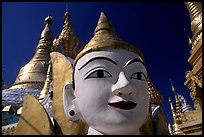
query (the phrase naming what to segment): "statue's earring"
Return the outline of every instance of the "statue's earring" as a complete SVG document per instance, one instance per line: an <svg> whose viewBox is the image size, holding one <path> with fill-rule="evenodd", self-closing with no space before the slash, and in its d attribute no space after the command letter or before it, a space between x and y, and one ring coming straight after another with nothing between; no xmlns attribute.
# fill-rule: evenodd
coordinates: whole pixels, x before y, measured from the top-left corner
<svg viewBox="0 0 204 137"><path fill-rule="evenodd" d="M63 91L63 105L64 111L66 115L67 118L72 121L76 121L79 120L80 114L80 112L78 108L77 102L74 96L72 86L71 84L65 84Z"/></svg>
<svg viewBox="0 0 204 137"><path fill-rule="evenodd" d="M75 106L74 108L73 104L71 108L68 107L67 111L65 112L67 112L67 116L70 120L75 121L79 120L79 112Z"/></svg>
<svg viewBox="0 0 204 137"><path fill-rule="evenodd" d="M74 110L70 110L69 113L70 116L74 116L75 115L75 111Z"/></svg>

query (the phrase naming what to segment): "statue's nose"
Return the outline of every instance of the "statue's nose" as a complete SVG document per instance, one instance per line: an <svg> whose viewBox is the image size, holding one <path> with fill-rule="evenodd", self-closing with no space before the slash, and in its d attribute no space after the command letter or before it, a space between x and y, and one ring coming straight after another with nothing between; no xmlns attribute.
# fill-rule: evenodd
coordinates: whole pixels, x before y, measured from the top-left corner
<svg viewBox="0 0 204 137"><path fill-rule="evenodd" d="M124 73L125 72L120 72L119 75L117 82L112 87L112 91L115 95L120 96L122 96L131 95L133 91L133 88L130 84Z"/></svg>

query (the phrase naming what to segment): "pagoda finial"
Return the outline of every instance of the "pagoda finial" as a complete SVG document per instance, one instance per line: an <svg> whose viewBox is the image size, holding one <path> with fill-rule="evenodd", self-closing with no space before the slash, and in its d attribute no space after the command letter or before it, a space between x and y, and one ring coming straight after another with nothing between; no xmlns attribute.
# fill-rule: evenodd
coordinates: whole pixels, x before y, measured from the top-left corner
<svg viewBox="0 0 204 137"><path fill-rule="evenodd" d="M68 1L66 4L66 10L64 16L65 21L67 18L67 20L71 21L71 17L68 11Z"/></svg>
<svg viewBox="0 0 204 137"><path fill-rule="evenodd" d="M68 1L66 4L66 12L68 12Z"/></svg>
<svg viewBox="0 0 204 137"><path fill-rule="evenodd" d="M53 41L54 37L52 31L51 30L51 26L53 22L52 21L51 10L49 14L45 19L45 24L46 24L44 29L41 34L41 39L44 39L42 38L46 39L50 39L50 41Z"/></svg>
<svg viewBox="0 0 204 137"><path fill-rule="evenodd" d="M52 25L52 21L51 10L48 15L45 19L45 24L47 24Z"/></svg>
<svg viewBox="0 0 204 137"><path fill-rule="evenodd" d="M176 94L174 85L173 84L171 78L169 78L171 84L172 90L173 93Z"/></svg>
<svg viewBox="0 0 204 137"><path fill-rule="evenodd" d="M51 15L52 11L53 10L50 10L48 16L51 16L52 14Z"/></svg>
<svg viewBox="0 0 204 137"><path fill-rule="evenodd" d="M57 39L53 41L53 50L61 53L67 57L74 58L77 54L80 47L81 43L78 38L75 34L73 28L71 24L71 16L68 12L68 5L66 2L66 10L64 14L64 22L61 33L60 34Z"/></svg>

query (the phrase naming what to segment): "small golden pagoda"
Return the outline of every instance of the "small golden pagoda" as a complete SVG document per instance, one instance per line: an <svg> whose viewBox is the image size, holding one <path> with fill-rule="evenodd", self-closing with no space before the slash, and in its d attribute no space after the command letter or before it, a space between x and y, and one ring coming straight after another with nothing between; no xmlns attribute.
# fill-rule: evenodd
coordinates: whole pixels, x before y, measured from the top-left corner
<svg viewBox="0 0 204 137"><path fill-rule="evenodd" d="M183 134L183 133L180 129L178 124L177 123L176 115L172 102L170 96L169 98L169 102L172 114L173 118L173 123L172 127L173 133L170 134Z"/></svg>
<svg viewBox="0 0 204 137"><path fill-rule="evenodd" d="M58 38L56 39L54 39L53 44L53 51L56 51L61 53L67 57L69 57L73 59L74 59L77 54L80 50L81 46L81 44L78 38L75 34L73 30L73 28L71 24L71 15L69 14L67 8L66 11L64 15L64 24L61 32Z"/></svg>
<svg viewBox="0 0 204 137"><path fill-rule="evenodd" d="M52 22L52 18L51 16L47 16L45 20L45 27L41 34L40 40L36 49L35 55L33 57L26 65L22 67L14 83L10 88L10 89L23 88L37 88L41 90L43 87L46 77L48 66L50 59L51 48L54 37L52 32L51 29Z"/></svg>
<svg viewBox="0 0 204 137"><path fill-rule="evenodd" d="M172 92L174 93L175 97L176 108L174 109L172 102L169 96L169 103L170 105L173 118L172 131L171 135L201 135L202 133L202 113L197 110L195 110L191 109L191 108L183 96L182 96L177 93L176 92L174 87L172 83Z"/></svg>

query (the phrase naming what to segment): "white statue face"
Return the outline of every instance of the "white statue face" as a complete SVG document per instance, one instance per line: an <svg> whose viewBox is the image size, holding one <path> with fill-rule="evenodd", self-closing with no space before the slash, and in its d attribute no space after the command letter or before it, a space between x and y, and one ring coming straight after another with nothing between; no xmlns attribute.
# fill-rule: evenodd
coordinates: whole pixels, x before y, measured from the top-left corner
<svg viewBox="0 0 204 137"><path fill-rule="evenodd" d="M148 87L146 79L147 75L147 72L144 65L143 66L142 60L138 54L124 50L115 50L103 51L97 51L89 53L79 59L76 65L74 74L75 84L75 90L74 92L76 104L83 118L89 126L100 132L104 134L134 134L141 126L145 121L148 114L149 101L148 94Z"/></svg>

